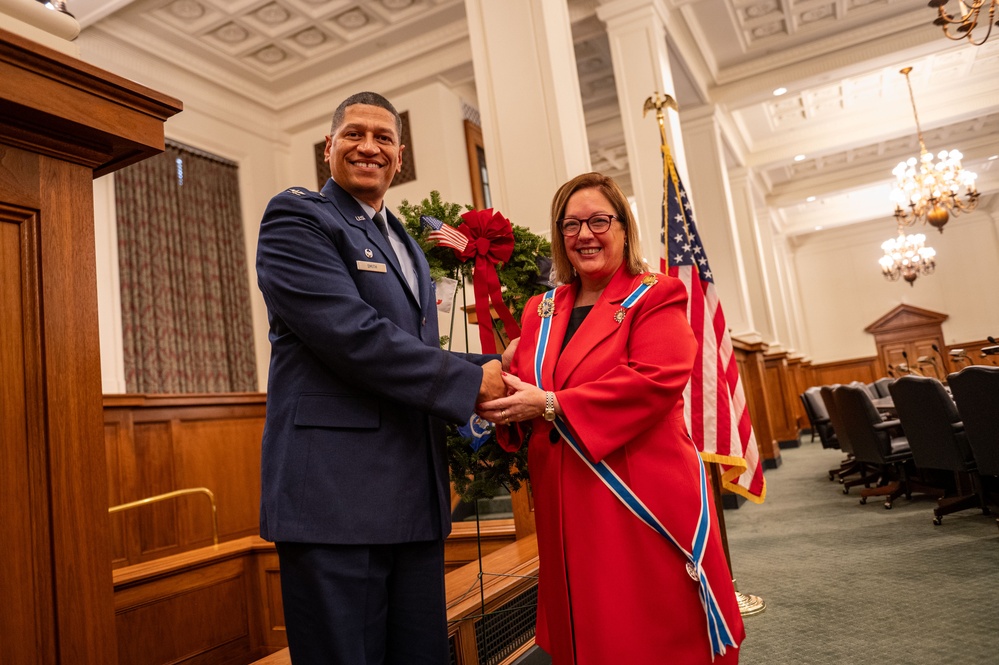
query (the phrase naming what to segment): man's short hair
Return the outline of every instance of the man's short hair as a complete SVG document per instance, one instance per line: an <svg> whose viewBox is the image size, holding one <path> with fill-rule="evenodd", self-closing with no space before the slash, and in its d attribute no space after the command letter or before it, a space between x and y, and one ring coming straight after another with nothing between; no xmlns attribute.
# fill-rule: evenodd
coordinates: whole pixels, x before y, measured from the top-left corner
<svg viewBox="0 0 999 665"><path fill-rule="evenodd" d="M392 104L385 97L373 92L360 92L352 95L346 99L338 106L333 115L331 126L330 135L334 135L339 127L343 122L346 109L350 106L360 104L375 106L382 108L390 112L395 119L398 139L401 141L402 129L402 121L400 115Z"/></svg>

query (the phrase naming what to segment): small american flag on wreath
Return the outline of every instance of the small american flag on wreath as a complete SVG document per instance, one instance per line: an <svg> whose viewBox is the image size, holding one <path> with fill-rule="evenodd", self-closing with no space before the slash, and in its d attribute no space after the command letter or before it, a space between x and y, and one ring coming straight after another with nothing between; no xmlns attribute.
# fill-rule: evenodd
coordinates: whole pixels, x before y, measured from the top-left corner
<svg viewBox="0 0 999 665"><path fill-rule="evenodd" d="M468 238L460 232L435 217L427 215L420 216L421 225L432 230L428 235L428 239L436 241L438 245L452 248L460 252L464 251L468 243Z"/></svg>

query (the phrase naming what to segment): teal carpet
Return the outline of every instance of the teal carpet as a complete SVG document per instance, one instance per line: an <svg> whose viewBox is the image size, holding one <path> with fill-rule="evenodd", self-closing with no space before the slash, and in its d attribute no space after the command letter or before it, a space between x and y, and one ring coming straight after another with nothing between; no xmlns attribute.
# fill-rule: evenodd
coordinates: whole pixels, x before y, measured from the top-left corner
<svg viewBox="0 0 999 665"><path fill-rule="evenodd" d="M945 516L941 526L932 525L933 498L914 495L912 501L900 497L889 511L875 498L860 506L858 487L843 495L842 486L827 479L827 471L842 459L841 451L825 450L805 437L800 448L784 450L782 467L767 471L768 494L764 505L745 503L737 510L725 510L729 548L739 590L762 597L768 606L764 613L746 618L747 635L739 662L745 665L827 665L864 662L876 665L999 665L999 532L995 516L984 516L976 509Z"/></svg>

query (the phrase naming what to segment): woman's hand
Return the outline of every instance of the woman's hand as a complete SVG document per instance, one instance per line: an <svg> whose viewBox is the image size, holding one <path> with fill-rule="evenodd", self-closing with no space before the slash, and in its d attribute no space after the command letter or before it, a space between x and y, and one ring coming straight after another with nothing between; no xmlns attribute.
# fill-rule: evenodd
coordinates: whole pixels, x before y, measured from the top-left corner
<svg viewBox="0 0 999 665"><path fill-rule="evenodd" d="M503 378L508 390L508 396L480 403L477 407L476 411L479 416L496 424L504 424L532 419L541 416L545 409L545 391L531 384L524 382L512 374L504 373Z"/></svg>

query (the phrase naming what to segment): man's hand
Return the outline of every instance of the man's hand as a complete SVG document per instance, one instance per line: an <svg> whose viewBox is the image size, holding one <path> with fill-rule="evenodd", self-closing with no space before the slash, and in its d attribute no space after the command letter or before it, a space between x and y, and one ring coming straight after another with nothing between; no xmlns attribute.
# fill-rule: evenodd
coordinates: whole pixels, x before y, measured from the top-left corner
<svg viewBox="0 0 999 665"><path fill-rule="evenodd" d="M491 360L482 366L483 372L483 376L478 395L477 403L502 397L506 395L507 389L502 376L502 363L498 360Z"/></svg>
<svg viewBox="0 0 999 665"><path fill-rule="evenodd" d="M502 367L504 371L509 372L511 371L511 363L519 344L520 338L518 337L510 342L509 344L503 352L502 357Z"/></svg>

